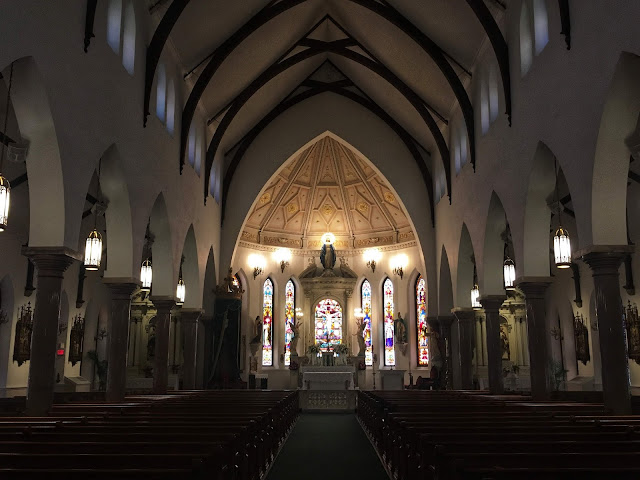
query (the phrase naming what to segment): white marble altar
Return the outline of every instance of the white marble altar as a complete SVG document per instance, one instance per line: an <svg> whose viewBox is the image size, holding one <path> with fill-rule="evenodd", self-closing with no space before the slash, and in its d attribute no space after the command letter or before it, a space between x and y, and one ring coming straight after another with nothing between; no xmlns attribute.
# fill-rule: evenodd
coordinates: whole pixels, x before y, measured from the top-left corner
<svg viewBox="0 0 640 480"><path fill-rule="evenodd" d="M379 370L382 382L382 390L404 390L404 377L407 370Z"/></svg>
<svg viewBox="0 0 640 480"><path fill-rule="evenodd" d="M316 372L303 372L303 389L308 390L354 390L354 381L352 372L329 371L320 371Z"/></svg>

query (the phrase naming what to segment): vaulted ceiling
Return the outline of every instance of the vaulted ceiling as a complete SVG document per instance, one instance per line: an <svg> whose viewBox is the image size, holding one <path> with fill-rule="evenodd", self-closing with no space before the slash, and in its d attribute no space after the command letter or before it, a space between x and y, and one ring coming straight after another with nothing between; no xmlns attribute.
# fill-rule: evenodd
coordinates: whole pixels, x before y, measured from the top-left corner
<svg viewBox="0 0 640 480"><path fill-rule="evenodd" d="M254 206L247 220L242 236L245 241L270 245L279 245L297 248L318 244L322 235L329 231L336 235L338 247L359 248L372 245L387 245L411 241L415 236L398 200L387 184L367 161L329 136L319 140L296 157L288 161L269 183Z"/></svg>
<svg viewBox="0 0 640 480"><path fill-rule="evenodd" d="M474 119L469 88L477 56L484 43L490 42L501 70L507 110L510 114L510 99L506 43L498 25L509 0L260 0L179 0L154 2L152 10L159 22L147 54L145 119L148 114L153 78L163 48L169 41L181 61L185 80L191 90L183 111L181 167L189 128L198 104L206 113L213 137L207 151L206 184L216 151L227 154L224 176L223 198L243 151L264 125L264 121L280 113L291 105L322 92L331 91L356 101L386 121L401 137L420 165L425 183L430 184L430 153L438 152L442 162L448 162L448 126L456 104L462 110L470 142L472 163L474 159ZM313 79L314 72L328 63L340 74L331 83Z"/></svg>

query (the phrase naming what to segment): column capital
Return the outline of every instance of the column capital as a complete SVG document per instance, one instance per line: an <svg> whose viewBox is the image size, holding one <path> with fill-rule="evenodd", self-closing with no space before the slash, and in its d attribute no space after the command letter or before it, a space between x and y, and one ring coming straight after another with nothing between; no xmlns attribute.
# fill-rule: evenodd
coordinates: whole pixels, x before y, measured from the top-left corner
<svg viewBox="0 0 640 480"><path fill-rule="evenodd" d="M169 314L174 307L176 303L176 299L174 297L166 296L153 296L149 298L153 304L156 308L158 314Z"/></svg>
<svg viewBox="0 0 640 480"><path fill-rule="evenodd" d="M103 283L110 289L113 299L130 299L133 293L140 285L140 281L132 278L104 278Z"/></svg>
<svg viewBox="0 0 640 480"><path fill-rule="evenodd" d="M553 281L552 277L524 276L525 277L520 277L514 282L516 287L518 287L524 294L527 299L540 298L544 298L547 289Z"/></svg>
<svg viewBox="0 0 640 480"><path fill-rule="evenodd" d="M82 260L82 255L78 252L66 247L28 247L26 246L22 248L22 254L30 259L34 264L38 270L38 277L62 277L67 268L76 260Z"/></svg>
<svg viewBox="0 0 640 480"><path fill-rule="evenodd" d="M433 329L438 329L440 324L439 325L438 317L430 316L429 315L426 319L428 326Z"/></svg>
<svg viewBox="0 0 640 480"><path fill-rule="evenodd" d="M575 253L575 258L579 258L589 266L594 274L618 274L618 270L622 262L626 256L634 252L635 249L633 245L593 245L580 250Z"/></svg>
<svg viewBox="0 0 640 480"><path fill-rule="evenodd" d="M476 311L472 308L464 308L454 307L451 311L459 323L474 323L476 316Z"/></svg>
<svg viewBox="0 0 640 480"><path fill-rule="evenodd" d="M451 327L452 324L455 319L455 315L439 315L437 318L439 323L441 327L447 328Z"/></svg>
<svg viewBox="0 0 640 480"><path fill-rule="evenodd" d="M180 313L181 320L183 324L189 323L190 324L196 324L203 313L203 309L185 309L183 308Z"/></svg>
<svg viewBox="0 0 640 480"><path fill-rule="evenodd" d="M479 301L487 314L487 311L493 311L498 312L500 308L506 299L506 295L486 295L479 298Z"/></svg>

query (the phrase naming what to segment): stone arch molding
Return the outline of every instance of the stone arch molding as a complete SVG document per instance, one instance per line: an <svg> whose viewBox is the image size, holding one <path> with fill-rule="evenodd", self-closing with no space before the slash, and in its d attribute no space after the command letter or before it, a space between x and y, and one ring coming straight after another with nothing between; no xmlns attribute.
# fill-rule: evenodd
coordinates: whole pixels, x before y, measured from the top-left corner
<svg viewBox="0 0 640 480"><path fill-rule="evenodd" d="M61 246L76 247L77 237L71 236L67 245L65 234L66 221L65 210L65 191L61 158L57 135L44 80L33 57L24 57L14 61L13 68L12 102L22 137L29 142L29 151L26 164L29 181L30 220L29 239L29 246ZM8 82L8 64L3 71L4 81Z"/></svg>
<svg viewBox="0 0 640 480"><path fill-rule="evenodd" d="M374 167L389 183L393 191L401 201L417 236L421 258L420 270L424 270L429 289L429 305L436 305L435 284L435 270L434 235L428 208L429 196L415 161L402 142L386 124L366 110L344 99L330 94L322 94L292 108L272 122L256 139L248 150L230 186L227 205L228 213L223 228L221 251L221 265L232 265L235 248L247 216L265 186L282 165L324 136L330 136L372 163Z"/></svg>

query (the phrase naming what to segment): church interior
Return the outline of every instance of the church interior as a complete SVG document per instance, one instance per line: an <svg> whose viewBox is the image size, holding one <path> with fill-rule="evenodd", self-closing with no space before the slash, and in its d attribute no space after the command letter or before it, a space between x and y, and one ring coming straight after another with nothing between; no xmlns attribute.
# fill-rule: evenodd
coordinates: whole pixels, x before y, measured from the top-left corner
<svg viewBox="0 0 640 480"><path fill-rule="evenodd" d="M8 0L0 3L0 386L0 478L283 480L305 478L421 480L634 479L640 478L640 317L634 280L640 270L634 247L640 236L640 102L640 2L627 0L62 0Z"/></svg>

